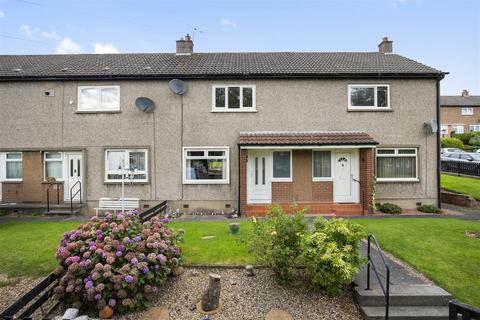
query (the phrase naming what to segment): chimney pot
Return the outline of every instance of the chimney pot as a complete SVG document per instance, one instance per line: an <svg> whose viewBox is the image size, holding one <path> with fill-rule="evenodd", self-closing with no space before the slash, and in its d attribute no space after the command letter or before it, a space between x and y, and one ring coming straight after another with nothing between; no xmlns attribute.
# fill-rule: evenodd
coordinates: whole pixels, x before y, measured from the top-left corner
<svg viewBox="0 0 480 320"><path fill-rule="evenodd" d="M469 95L469 91L465 89L462 91L462 97L468 97Z"/></svg>
<svg viewBox="0 0 480 320"><path fill-rule="evenodd" d="M184 39L183 36L181 39L176 41L176 54L179 55L189 55L193 53L193 42L189 34L187 34Z"/></svg>
<svg viewBox="0 0 480 320"><path fill-rule="evenodd" d="M389 40L388 37L383 37L382 41L378 46L380 54L381 53L392 53L393 51L393 41Z"/></svg>

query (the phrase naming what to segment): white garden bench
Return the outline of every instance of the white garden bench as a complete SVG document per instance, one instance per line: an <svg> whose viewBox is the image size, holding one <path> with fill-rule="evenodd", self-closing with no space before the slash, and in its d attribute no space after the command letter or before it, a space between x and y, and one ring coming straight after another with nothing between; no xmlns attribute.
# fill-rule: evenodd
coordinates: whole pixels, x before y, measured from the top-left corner
<svg viewBox="0 0 480 320"><path fill-rule="evenodd" d="M98 211L112 211L115 213L122 210L122 198L108 198L104 197L99 199L99 204L97 208L94 209L98 218ZM123 205L124 210L132 210L140 208L140 198L124 198Z"/></svg>

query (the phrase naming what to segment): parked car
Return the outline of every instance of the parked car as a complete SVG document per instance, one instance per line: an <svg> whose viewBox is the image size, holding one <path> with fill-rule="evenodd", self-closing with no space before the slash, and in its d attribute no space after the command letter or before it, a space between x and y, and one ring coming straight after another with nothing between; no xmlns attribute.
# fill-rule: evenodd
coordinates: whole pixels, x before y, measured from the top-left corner
<svg viewBox="0 0 480 320"><path fill-rule="evenodd" d="M478 153L468 153L462 152L464 153L452 153L442 156L442 160L450 161L471 162L476 163L480 163L480 154Z"/></svg>
<svg viewBox="0 0 480 320"><path fill-rule="evenodd" d="M459 153L464 153L464 151L460 149L456 148L441 148L441 154Z"/></svg>

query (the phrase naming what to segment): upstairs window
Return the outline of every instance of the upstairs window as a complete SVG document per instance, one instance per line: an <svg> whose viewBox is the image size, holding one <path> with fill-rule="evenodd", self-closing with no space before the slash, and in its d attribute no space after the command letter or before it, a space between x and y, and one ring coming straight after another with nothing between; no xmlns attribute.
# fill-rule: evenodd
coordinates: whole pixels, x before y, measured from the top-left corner
<svg viewBox="0 0 480 320"><path fill-rule="evenodd" d="M147 157L148 153L146 149L107 149L105 152L105 182L121 182L123 177L125 182L148 182L148 161Z"/></svg>
<svg viewBox="0 0 480 320"><path fill-rule="evenodd" d="M461 110L461 114L464 115L473 115L474 111L473 113L473 108L462 108Z"/></svg>
<svg viewBox="0 0 480 320"><path fill-rule="evenodd" d="M103 112L120 111L120 86L82 86L78 88L78 112Z"/></svg>
<svg viewBox="0 0 480 320"><path fill-rule="evenodd" d="M212 111L219 112L241 112L256 111L255 98L255 86L251 85L246 86L213 86L213 106Z"/></svg>
<svg viewBox="0 0 480 320"><path fill-rule="evenodd" d="M184 148L184 162L183 169L184 184L229 184L229 170L228 172L229 164L229 147L222 147L220 148Z"/></svg>
<svg viewBox="0 0 480 320"><path fill-rule="evenodd" d="M22 153L20 152L7 152L5 156L5 178L6 180L15 181L21 181L22 179Z"/></svg>
<svg viewBox="0 0 480 320"><path fill-rule="evenodd" d="M384 84L382 85L348 85L348 95L349 103L348 108L352 110L375 110L390 109L390 100L389 85Z"/></svg>
<svg viewBox="0 0 480 320"><path fill-rule="evenodd" d="M63 154L60 152L45 152L44 155L44 171L45 175L44 177L46 181L48 177L52 177L58 180L63 180Z"/></svg>

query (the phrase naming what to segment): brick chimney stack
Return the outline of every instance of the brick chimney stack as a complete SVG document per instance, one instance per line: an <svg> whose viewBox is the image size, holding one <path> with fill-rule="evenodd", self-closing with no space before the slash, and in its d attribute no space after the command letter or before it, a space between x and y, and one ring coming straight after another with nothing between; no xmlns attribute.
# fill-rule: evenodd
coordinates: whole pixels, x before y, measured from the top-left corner
<svg viewBox="0 0 480 320"><path fill-rule="evenodd" d="M468 97L469 95L469 91L465 89L462 91L462 97Z"/></svg>
<svg viewBox="0 0 480 320"><path fill-rule="evenodd" d="M183 36L181 39L176 41L176 54L179 55L189 55L193 53L193 42L189 34L187 34L184 39Z"/></svg>
<svg viewBox="0 0 480 320"><path fill-rule="evenodd" d="M393 41L389 40L388 37L384 37L382 40L382 41L378 46L380 54L381 53L392 53L393 51Z"/></svg>

